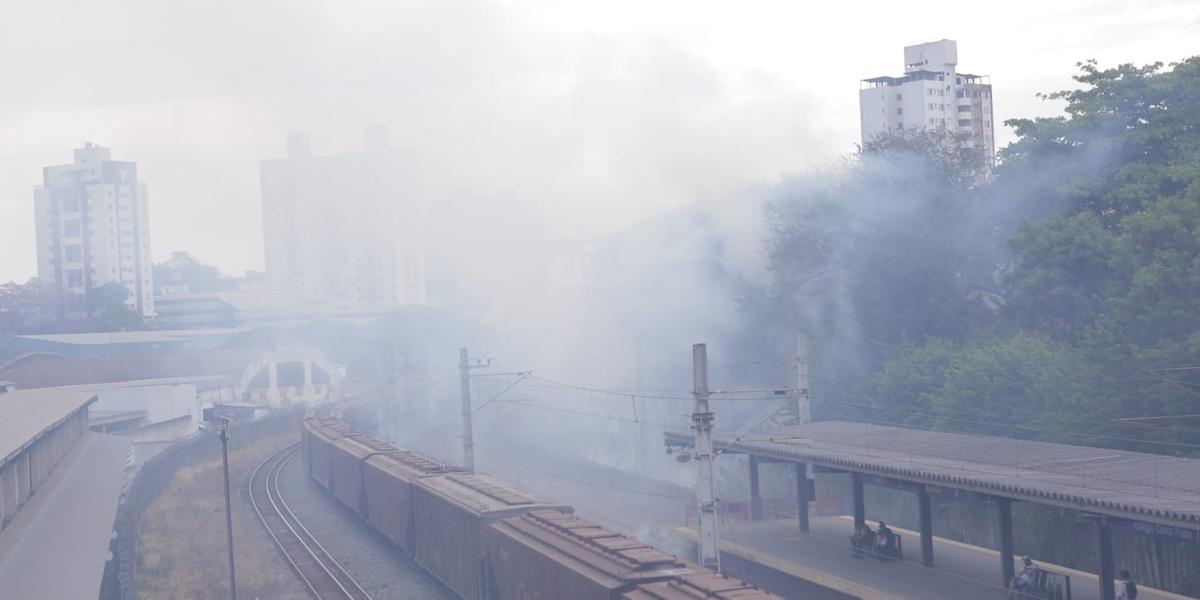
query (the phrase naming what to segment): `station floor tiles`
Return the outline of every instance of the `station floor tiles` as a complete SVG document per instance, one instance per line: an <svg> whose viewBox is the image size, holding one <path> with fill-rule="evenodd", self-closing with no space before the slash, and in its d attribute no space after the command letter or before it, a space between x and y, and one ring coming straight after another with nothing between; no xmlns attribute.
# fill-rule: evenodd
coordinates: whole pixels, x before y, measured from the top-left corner
<svg viewBox="0 0 1200 600"><path fill-rule="evenodd" d="M919 533L893 527L903 538L905 558L901 561L883 562L873 559L852 558L848 539L853 527L850 517L813 517L808 534L800 534L795 519L726 524L721 529L723 551L864 600L913 600L1008 599L1008 594L1001 584L999 552L942 538L934 537L934 567L928 568L921 564ZM1073 600L1092 600L1100 597L1097 575L1039 562L1040 567L1070 575ZM1139 586L1139 600L1189 600L1184 596ZM696 540L696 532L687 527L676 530L683 537Z"/></svg>

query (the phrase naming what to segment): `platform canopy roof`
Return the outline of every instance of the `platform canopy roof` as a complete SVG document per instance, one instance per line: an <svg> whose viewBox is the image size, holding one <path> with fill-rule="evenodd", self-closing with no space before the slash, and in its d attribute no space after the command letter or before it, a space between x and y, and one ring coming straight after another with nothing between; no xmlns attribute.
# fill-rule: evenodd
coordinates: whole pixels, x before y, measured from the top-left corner
<svg viewBox="0 0 1200 600"><path fill-rule="evenodd" d="M11 457L96 397L96 391L89 386L68 386L70 387L21 390L0 394L0 466Z"/></svg>
<svg viewBox="0 0 1200 600"><path fill-rule="evenodd" d="M857 422L827 421L744 435L716 433L713 441L716 452L743 453L770 460L802 462L833 469L876 475L899 481L927 484L1071 508L1107 516L1200 529L1200 459L984 435L956 433ZM666 432L667 445L692 445L692 432Z"/></svg>

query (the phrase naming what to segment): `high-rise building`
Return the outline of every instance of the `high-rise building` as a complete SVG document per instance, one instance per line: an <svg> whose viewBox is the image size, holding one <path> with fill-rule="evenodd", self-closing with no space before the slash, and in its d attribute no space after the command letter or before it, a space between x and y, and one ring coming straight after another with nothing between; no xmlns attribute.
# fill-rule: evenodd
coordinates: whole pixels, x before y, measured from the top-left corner
<svg viewBox="0 0 1200 600"><path fill-rule="evenodd" d="M898 77L883 76L863 80L860 90L860 110L862 141L866 145L884 131L909 128L938 129L949 130L965 134L965 145L979 150L989 163L994 155L994 127L992 115L992 89L988 76L957 72L957 48L955 40L943 40L904 47L905 75Z"/></svg>
<svg viewBox="0 0 1200 600"><path fill-rule="evenodd" d="M42 186L34 190L38 269L39 278L53 283L63 306L72 313L88 307L88 297L96 288L112 282L123 284L129 292L125 305L145 318L154 315L148 216L148 193L145 185L139 183L136 163L111 160L110 149L85 142L84 147L74 150L74 163L44 167Z"/></svg>
<svg viewBox="0 0 1200 600"><path fill-rule="evenodd" d="M268 288L308 300L351 301L368 304L424 305L426 298L421 224L424 212L409 161L388 146L387 135L381 128L368 129L364 151L327 156L313 156L307 136L300 134L288 136L287 158L261 161L261 180L265 260Z"/></svg>

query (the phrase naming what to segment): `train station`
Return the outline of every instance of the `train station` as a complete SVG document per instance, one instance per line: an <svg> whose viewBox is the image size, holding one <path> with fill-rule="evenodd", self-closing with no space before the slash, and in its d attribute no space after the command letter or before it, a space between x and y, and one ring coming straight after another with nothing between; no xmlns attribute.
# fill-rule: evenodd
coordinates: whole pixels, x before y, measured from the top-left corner
<svg viewBox="0 0 1200 600"><path fill-rule="evenodd" d="M1114 581L1120 566L1138 558L1114 552L1114 537L1142 536L1171 546L1200 544L1200 460L1117 450L980 435L953 433L857 422L826 421L750 435L714 434L713 444L719 453L747 455L750 494L748 522L724 527L721 551L745 561L795 574L804 573L852 596L919 598L935 590L958 589L962 597L986 597L987 592L1004 595L1020 564L1015 546L1013 506L1020 502L1060 508L1062 515L1089 529L1099 568L1095 574L1042 565L1039 583L1052 598L1091 597L1115 599ZM880 512L868 504L868 486L915 496L915 513L906 517L915 526L898 534L897 555L884 557L884 564L851 559L850 536L869 523L868 515ZM994 551L935 537L934 501L970 502L990 508L997 547ZM779 463L795 470L798 502L787 521L765 518L759 480L762 467ZM810 501L818 496L814 476L848 487L852 508L846 519L810 516ZM692 433L667 432L667 446L683 447L692 445ZM1145 597L1183 597L1147 590Z"/></svg>

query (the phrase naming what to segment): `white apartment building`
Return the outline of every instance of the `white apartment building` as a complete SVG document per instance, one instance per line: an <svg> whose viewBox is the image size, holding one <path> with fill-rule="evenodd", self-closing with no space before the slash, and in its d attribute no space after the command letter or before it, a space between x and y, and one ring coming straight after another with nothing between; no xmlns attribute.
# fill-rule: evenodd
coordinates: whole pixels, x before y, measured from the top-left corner
<svg viewBox="0 0 1200 600"><path fill-rule="evenodd" d="M863 80L860 90L860 111L862 140L865 145L883 131L908 128L928 128L947 129L968 134L967 146L979 149L990 164L994 156L994 124L992 114L992 89L989 77L957 72L957 48L955 40L943 40L904 47L905 75L898 77L883 76Z"/></svg>
<svg viewBox="0 0 1200 600"><path fill-rule="evenodd" d="M423 208L406 160L388 145L386 132L380 129L368 129L364 151L319 157L312 155L307 135L289 135L287 158L261 161L261 176L265 261L268 288L306 300L347 301L370 304L423 305L426 301L422 232Z"/></svg>
<svg viewBox="0 0 1200 600"><path fill-rule="evenodd" d="M85 142L84 147L74 150L74 163L44 167L43 185L35 189L35 214L37 246L38 278L54 283L64 307L75 312L85 307L90 290L111 282L123 283L130 292L125 305L145 317L154 316L147 191L145 184L139 184L136 163L111 160L110 149Z"/></svg>

